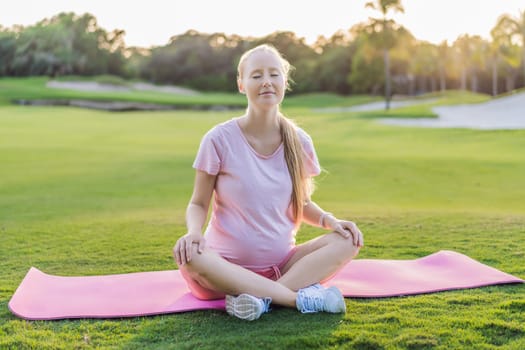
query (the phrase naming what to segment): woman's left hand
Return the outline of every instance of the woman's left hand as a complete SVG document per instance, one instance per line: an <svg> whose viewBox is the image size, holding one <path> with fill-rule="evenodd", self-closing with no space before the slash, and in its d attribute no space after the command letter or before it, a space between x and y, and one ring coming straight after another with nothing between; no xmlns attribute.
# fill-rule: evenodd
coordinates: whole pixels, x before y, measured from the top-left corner
<svg viewBox="0 0 525 350"><path fill-rule="evenodd" d="M326 226L331 228L335 232L346 238L353 238L353 244L358 247L362 247L364 245L364 241L363 234L355 223L351 221L340 220L332 216L325 218Z"/></svg>

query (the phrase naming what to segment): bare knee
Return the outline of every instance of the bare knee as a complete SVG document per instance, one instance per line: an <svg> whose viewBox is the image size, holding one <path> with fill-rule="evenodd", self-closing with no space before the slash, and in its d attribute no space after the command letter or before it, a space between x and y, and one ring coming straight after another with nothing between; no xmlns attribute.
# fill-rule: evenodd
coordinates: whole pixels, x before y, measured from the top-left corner
<svg viewBox="0 0 525 350"><path fill-rule="evenodd" d="M181 265L179 269L189 288L192 294L199 299L204 300L208 300L224 298L224 293L215 290L213 286L210 283L207 277L207 273L206 269L202 269L201 257L199 256L188 263ZM194 254L202 255L197 252Z"/></svg>
<svg viewBox="0 0 525 350"><path fill-rule="evenodd" d="M199 253L196 248L192 249L191 260L179 266L179 270L184 271L185 274L194 280L201 285L206 284L206 265L202 261L202 256L206 252Z"/></svg>
<svg viewBox="0 0 525 350"><path fill-rule="evenodd" d="M203 264L202 262L203 254L207 254L206 250L205 249L202 253L198 252L198 245L196 244L192 244L192 245L189 257L190 257L190 260L185 263L178 265L179 269L185 269L187 272L192 274L202 268Z"/></svg>
<svg viewBox="0 0 525 350"><path fill-rule="evenodd" d="M353 241L352 236L346 238L337 233L332 233L330 239L330 243L334 248L334 253L341 262L341 263L345 263L353 258L357 255L359 251L359 247L355 245Z"/></svg>
<svg viewBox="0 0 525 350"><path fill-rule="evenodd" d="M183 265L185 272L201 285L209 289L213 289L213 287L210 283L210 276L224 260L215 252L209 249L204 248L202 252L198 253L197 244L193 244L191 253L191 257L190 261Z"/></svg>

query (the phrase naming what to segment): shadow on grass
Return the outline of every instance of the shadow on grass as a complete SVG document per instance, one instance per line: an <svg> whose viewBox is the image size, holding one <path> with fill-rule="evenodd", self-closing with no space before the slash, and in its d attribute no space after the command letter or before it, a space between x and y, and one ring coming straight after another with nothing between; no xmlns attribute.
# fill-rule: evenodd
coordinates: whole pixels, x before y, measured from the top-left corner
<svg viewBox="0 0 525 350"><path fill-rule="evenodd" d="M525 336L525 332L522 327L508 322L498 321L490 321L477 328L488 343L493 345L500 346L508 343L511 341L516 340Z"/></svg>
<svg viewBox="0 0 525 350"><path fill-rule="evenodd" d="M294 310L281 308L277 308L269 314L265 314L258 320L251 322L242 321L227 315L221 311L202 311L180 314L161 316L122 347L126 349L147 348L164 349L291 349L320 348L330 346L337 346L352 340L347 334L338 334L334 333L344 321L344 316L339 314L301 314Z"/></svg>

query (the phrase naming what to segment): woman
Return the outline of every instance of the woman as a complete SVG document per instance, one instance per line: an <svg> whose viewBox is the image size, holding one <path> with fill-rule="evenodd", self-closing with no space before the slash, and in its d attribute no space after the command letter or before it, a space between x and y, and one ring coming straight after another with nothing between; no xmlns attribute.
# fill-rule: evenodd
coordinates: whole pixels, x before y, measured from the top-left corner
<svg viewBox="0 0 525 350"><path fill-rule="evenodd" d="M199 299L214 299L226 297L226 311L231 315L247 320L254 320L269 310L270 303L296 308L302 312L346 312L346 306L340 291L336 287L324 288L320 283L328 279L355 256L363 243L363 236L356 224L350 221L340 220L322 209L310 199L312 188L312 178L321 172L312 141L308 134L281 114L280 105L287 89L290 65L273 46L261 45L248 51L242 56L238 65L238 90L247 96L248 107L245 114L215 126L203 138L193 166L196 170L194 190L186 212L187 233L176 242L174 249L175 259L192 293ZM302 222L332 231L300 245L295 245L295 234ZM214 209L203 237L202 232L212 197Z"/></svg>

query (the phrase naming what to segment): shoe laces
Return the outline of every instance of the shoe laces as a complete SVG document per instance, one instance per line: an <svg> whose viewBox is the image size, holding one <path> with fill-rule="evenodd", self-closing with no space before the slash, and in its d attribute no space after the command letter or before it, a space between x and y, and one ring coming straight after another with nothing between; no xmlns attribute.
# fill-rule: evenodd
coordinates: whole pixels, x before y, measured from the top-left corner
<svg viewBox="0 0 525 350"><path fill-rule="evenodd" d="M261 298L263 305L263 313L269 312L270 309L270 305L272 301L272 298L268 297L264 297L266 298Z"/></svg>
<svg viewBox="0 0 525 350"><path fill-rule="evenodd" d="M321 290L314 290L310 289L310 291L304 290L299 290L298 294L301 301L300 304L301 309L299 310L303 313L311 313L321 311L323 310L324 303L324 299L321 293Z"/></svg>

